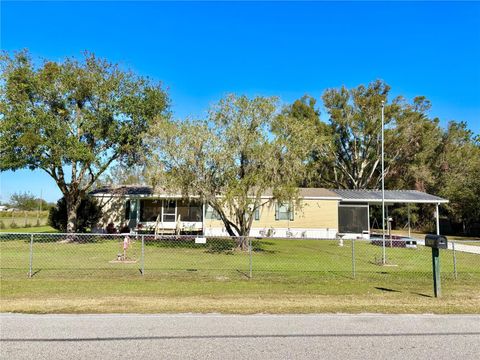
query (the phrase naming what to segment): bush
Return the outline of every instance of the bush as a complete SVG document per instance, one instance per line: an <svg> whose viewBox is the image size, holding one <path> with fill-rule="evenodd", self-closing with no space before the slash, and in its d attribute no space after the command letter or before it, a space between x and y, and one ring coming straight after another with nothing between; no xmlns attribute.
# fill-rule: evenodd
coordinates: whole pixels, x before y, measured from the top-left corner
<svg viewBox="0 0 480 360"><path fill-rule="evenodd" d="M0 229L5 229L6 227L3 221L1 219L0 221Z"/></svg>
<svg viewBox="0 0 480 360"><path fill-rule="evenodd" d="M99 220L101 216L101 209L95 200L89 197L85 197L81 202L78 210L77 211L77 227L76 232L87 232L87 230L93 228ZM57 202L56 206L50 209L48 221L49 225L62 232L66 232L67 228L67 206L64 196Z"/></svg>
<svg viewBox="0 0 480 360"><path fill-rule="evenodd" d="M41 225L40 219L37 218L36 222L35 227L40 227Z"/></svg>
<svg viewBox="0 0 480 360"><path fill-rule="evenodd" d="M27 222L26 222L24 226L26 228L30 228L31 226L31 224Z"/></svg>
<svg viewBox="0 0 480 360"><path fill-rule="evenodd" d="M10 228L13 229L18 228L18 226L14 220L12 220L12 222L10 224Z"/></svg>

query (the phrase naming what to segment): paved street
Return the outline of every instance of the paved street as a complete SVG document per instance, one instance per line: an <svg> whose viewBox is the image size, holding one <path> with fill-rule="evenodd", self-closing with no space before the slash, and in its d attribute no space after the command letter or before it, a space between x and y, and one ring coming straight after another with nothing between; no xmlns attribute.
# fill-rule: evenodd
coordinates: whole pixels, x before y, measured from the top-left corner
<svg viewBox="0 0 480 360"><path fill-rule="evenodd" d="M30 315L2 314L1 318L1 359L217 359L465 359L478 359L480 355L480 316L446 315L441 316L431 315L256 315L249 316L184 314L180 315Z"/></svg>

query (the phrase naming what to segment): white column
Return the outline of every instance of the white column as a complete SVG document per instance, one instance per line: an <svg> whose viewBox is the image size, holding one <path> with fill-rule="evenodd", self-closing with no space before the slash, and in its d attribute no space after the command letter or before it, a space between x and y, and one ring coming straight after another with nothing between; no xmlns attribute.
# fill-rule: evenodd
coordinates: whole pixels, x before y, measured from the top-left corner
<svg viewBox="0 0 480 360"><path fill-rule="evenodd" d="M136 201L136 223L137 225L136 224L137 228L140 222L140 199L138 198L134 201Z"/></svg>
<svg viewBox="0 0 480 360"><path fill-rule="evenodd" d="M439 216L439 203L436 203L436 229L437 235L440 235L440 231Z"/></svg>

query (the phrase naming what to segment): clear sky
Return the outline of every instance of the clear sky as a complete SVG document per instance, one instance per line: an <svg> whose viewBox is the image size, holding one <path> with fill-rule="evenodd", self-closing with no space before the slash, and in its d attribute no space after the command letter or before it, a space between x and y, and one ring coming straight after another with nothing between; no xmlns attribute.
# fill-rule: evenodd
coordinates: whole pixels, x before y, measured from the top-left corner
<svg viewBox="0 0 480 360"><path fill-rule="evenodd" d="M88 50L142 74L164 82L172 100L174 116L181 118L202 116L210 105L226 93L231 92L253 95L278 95L286 103L307 93L319 99L325 88L365 84L378 78L390 83L393 95L402 94L408 97L424 95L432 101L431 115L440 117L442 126L452 119L466 121L475 134L480 132L480 3L419 2L354 2L258 3L252 2L220 3L110 2L15 2L1 1L1 49L9 51L28 48L33 56L56 60L69 56L81 56L82 51ZM42 190L46 200L53 201L61 196L53 180L39 171L23 171L1 173L0 201L6 201L13 192L27 190L39 195Z"/></svg>

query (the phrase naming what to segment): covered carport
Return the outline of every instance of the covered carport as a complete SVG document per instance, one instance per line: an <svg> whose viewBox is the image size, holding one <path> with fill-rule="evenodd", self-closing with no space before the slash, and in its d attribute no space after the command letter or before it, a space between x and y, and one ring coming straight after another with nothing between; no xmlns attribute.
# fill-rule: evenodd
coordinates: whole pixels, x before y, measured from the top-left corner
<svg viewBox="0 0 480 360"><path fill-rule="evenodd" d="M341 197L339 205L339 233L344 235L345 238L363 235L370 234L370 205L382 205L382 190L352 190L338 189L333 191ZM414 190L385 190L385 194L384 199L386 207L396 204L406 204L408 208L408 227L410 236L410 204L430 204L435 205L436 209L435 213L436 227L437 234L440 234L440 220L439 208L441 204L448 203L449 200L423 192Z"/></svg>

